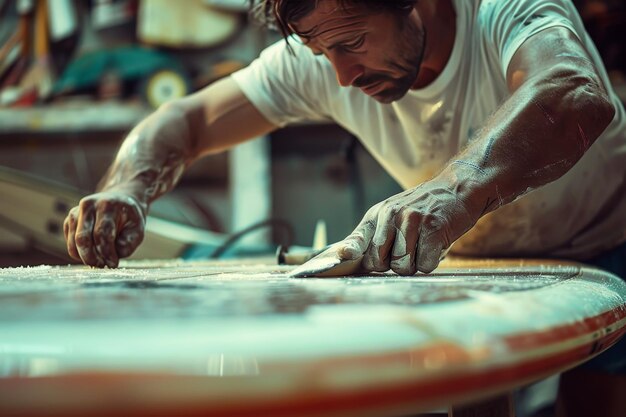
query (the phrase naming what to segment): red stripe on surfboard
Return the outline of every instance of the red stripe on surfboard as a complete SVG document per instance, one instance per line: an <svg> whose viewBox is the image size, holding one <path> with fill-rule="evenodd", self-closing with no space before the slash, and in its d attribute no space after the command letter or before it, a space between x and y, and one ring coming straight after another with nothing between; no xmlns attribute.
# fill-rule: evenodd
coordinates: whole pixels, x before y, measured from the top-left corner
<svg viewBox="0 0 626 417"><path fill-rule="evenodd" d="M503 340L511 351L522 351L544 347L578 337L593 333L611 326L617 323L626 317L626 304L615 309L596 316L583 319L570 324L552 327L540 331L536 331L521 333L509 336L504 336Z"/></svg>
<svg viewBox="0 0 626 417"><path fill-rule="evenodd" d="M349 366L360 366L365 360L371 368L376 365L389 366L393 363L408 366L412 364L415 369L421 368L420 364L431 354L439 355L444 352L446 361L449 365L456 366L469 364L476 361L476 352L467 349L463 346L446 339L434 340L431 344L419 346L413 349L399 351L370 356L365 354L349 356L334 357L317 360L305 365L288 362L283 362L264 364L263 370L274 372L291 369L295 366L308 367L312 377L323 374L327 368ZM620 307L586 319L569 324L547 328L542 330L501 336L502 340L511 352L521 352L545 347L574 338L590 334L614 325L626 317L626 305ZM611 334L621 335L619 329L612 329L611 333L599 336L611 339Z"/></svg>
<svg viewBox="0 0 626 417"><path fill-rule="evenodd" d="M585 345L539 359L521 362L514 365L490 370L432 380L421 380L400 385L366 389L355 393L339 394L323 394L309 401L305 398L291 399L291 404L278 410L267 408L267 414L280 416L299 415L326 415L332 412L350 414L364 411L391 409L399 404L428 404L434 406L450 405L447 400L452 397L458 397L500 390L504 387L518 386L520 382L536 380L569 368L598 352L597 348L598 342L607 349L626 333L626 327L617 332ZM235 413L227 417L243 417L247 415ZM309 395L315 397L315 393L310 392ZM265 415L262 411L259 415Z"/></svg>
<svg viewBox="0 0 626 417"><path fill-rule="evenodd" d="M117 414L158 417L169 415L243 417L270 415L280 417L293 416L352 415L359 412L381 410L397 410L398 406L412 406L423 410L423 406L441 406L456 398L478 395L504 389L566 369L590 357L596 350L597 343L607 346L625 333L626 328L591 343L538 359L521 362L513 365L427 380L416 380L370 388L341 391L332 391L322 385L314 385L303 394L282 398L269 397L262 400L247 398L243 392L242 403L224 402L220 403L202 401L201 389L194 389L195 395L173 395L179 402L157 401L158 407L150 399L150 393L158 393L162 396L175 392L177 384L192 379L188 377L159 378L148 375L141 376L121 375L116 378L99 378L97 374L75 375L48 378L0 380L0 386L7 394L12 389L28 389L31 406L9 411L16 411L19 416L36 416L46 407L46 415L99 417ZM68 395L80 395L81 389L90 387L98 392L96 404L79 398L70 404L50 399L49 386L63 386ZM134 402L123 387L129 384L140 384L145 395L143 402ZM111 390L124 391L125 401L101 402L102 395L106 396ZM207 391L216 380L195 377L198 387L206 387ZM40 394L53 403L47 404L36 404ZM0 411L4 409L0 403Z"/></svg>
<svg viewBox="0 0 626 417"><path fill-rule="evenodd" d="M511 366L449 378L441 378L437 380L423 380L399 385L365 389L352 393L329 393L309 392L303 396L288 399L276 408L257 408L250 414L237 412L229 413L226 409L220 410L218 414L230 417L246 417L254 415L270 415L282 417L297 415L301 416L312 415L346 414L350 415L373 410L392 410L399 406L411 404L421 404L433 406L450 405L447 399L457 397L464 397L473 394L477 396L481 393L498 391L505 387L515 386L521 381L532 381L566 369L590 357L596 350L596 343L599 342L608 347L607 339L616 339L613 334L611 336L570 350L539 359L519 363ZM621 329L618 336L622 336L626 329Z"/></svg>

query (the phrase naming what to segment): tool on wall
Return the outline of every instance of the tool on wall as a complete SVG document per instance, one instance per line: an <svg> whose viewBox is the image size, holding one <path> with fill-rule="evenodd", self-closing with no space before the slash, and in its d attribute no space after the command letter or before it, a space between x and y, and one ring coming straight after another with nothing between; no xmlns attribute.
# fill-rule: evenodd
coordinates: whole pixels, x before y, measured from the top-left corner
<svg viewBox="0 0 626 417"><path fill-rule="evenodd" d="M46 2L48 15L50 17L49 28L50 39L55 42L64 40L73 35L77 31L78 27L76 12L74 8L72 0L49 0Z"/></svg>
<svg viewBox="0 0 626 417"><path fill-rule="evenodd" d="M97 30L104 30L110 28L117 27L131 22L135 19L137 11L137 0L93 0L91 15L91 20L93 27ZM181 3L179 2L171 2L174 3Z"/></svg>
<svg viewBox="0 0 626 417"><path fill-rule="evenodd" d="M137 29L137 35L140 40L148 44L176 48L184 47L195 48L213 47L225 41L238 32L241 20L237 14L213 8L204 4L203 0L187 0L183 2L174 2L170 0L142 0L140 4Z"/></svg>
<svg viewBox="0 0 626 417"><path fill-rule="evenodd" d="M8 74L16 63L20 61L25 54L24 49L26 48L28 32L28 22L26 21L27 16L20 17L17 29L15 31L0 48L0 79L4 78L4 76Z"/></svg>
<svg viewBox="0 0 626 417"><path fill-rule="evenodd" d="M209 6L216 8L238 12L246 12L248 9L250 4L249 0L204 0L204 3Z"/></svg>
<svg viewBox="0 0 626 417"><path fill-rule="evenodd" d="M37 91L37 97L42 100L47 98L51 94L54 76L51 63L49 37L49 27L48 8L45 0L38 0L36 4L35 13L34 54L35 61L29 72L25 77L25 82L23 87L26 91L32 84Z"/></svg>
<svg viewBox="0 0 626 417"><path fill-rule="evenodd" d="M16 6L19 17L18 26L14 34L9 38L8 42L4 45L0 54L3 58L0 64L0 105L7 105L12 104L20 99L23 94L23 89L19 86L20 82L28 70L28 67L31 61L32 39L32 23L35 5L35 0L18 0Z"/></svg>
<svg viewBox="0 0 626 417"><path fill-rule="evenodd" d="M190 77L182 63L174 56L164 51L136 46L126 46L93 52L84 54L69 64L54 86L54 94L58 95L84 91L97 86L105 77L113 75L122 82L136 84L139 94L149 105L155 108L167 101L175 98L179 98L191 92L191 84Z"/></svg>
<svg viewBox="0 0 626 417"><path fill-rule="evenodd" d="M2 68L6 73L1 85L0 105L31 105L40 100L45 100L51 95L54 78L54 72L51 62L49 34L50 30L49 7L50 2L46 0L19 0L17 4L19 19L17 31L3 47L0 55L6 54L9 60L6 68ZM54 7L55 13L59 13L61 2ZM69 33L70 26L65 25L64 33ZM71 6L68 2L65 6Z"/></svg>

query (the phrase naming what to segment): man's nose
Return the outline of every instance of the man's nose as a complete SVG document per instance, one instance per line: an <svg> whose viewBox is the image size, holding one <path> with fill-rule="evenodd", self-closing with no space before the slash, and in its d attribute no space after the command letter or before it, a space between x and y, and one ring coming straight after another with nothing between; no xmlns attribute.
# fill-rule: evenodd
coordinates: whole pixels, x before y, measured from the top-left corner
<svg viewBox="0 0 626 417"><path fill-rule="evenodd" d="M343 87L351 86L359 78L364 74L364 67L358 63L355 59L346 54L338 53L330 55L330 59L335 69L338 83Z"/></svg>

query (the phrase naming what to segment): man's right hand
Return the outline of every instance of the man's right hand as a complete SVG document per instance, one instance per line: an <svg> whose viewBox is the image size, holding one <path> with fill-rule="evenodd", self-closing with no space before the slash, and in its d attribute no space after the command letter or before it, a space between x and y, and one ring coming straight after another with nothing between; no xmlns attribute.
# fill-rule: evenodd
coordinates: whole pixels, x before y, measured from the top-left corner
<svg viewBox="0 0 626 417"><path fill-rule="evenodd" d="M78 206L70 211L64 223L64 231L69 255L87 265L98 267L117 267L120 259L131 255L143 240L148 206L156 199L173 188L186 167L196 159L204 155L221 151L252 138L262 136L278 128L264 117L248 99L236 82L231 77L225 77L193 95L166 103L136 126L126 138L106 176L101 182L104 190L83 198Z"/></svg>
<svg viewBox="0 0 626 417"><path fill-rule="evenodd" d="M64 232L68 250L71 257L82 262L87 265L102 268L106 266L113 268L118 266L120 258L128 257L133 253L142 241L144 236L147 211L147 207L127 193L116 191L104 191L84 197L77 206L71 209L64 222Z"/></svg>

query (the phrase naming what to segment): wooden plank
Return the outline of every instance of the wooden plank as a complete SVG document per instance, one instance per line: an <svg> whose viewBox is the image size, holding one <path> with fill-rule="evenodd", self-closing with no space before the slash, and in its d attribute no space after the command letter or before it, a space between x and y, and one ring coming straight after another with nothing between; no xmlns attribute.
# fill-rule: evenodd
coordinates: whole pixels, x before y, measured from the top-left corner
<svg viewBox="0 0 626 417"><path fill-rule="evenodd" d="M90 101L88 102L76 102L64 104L55 104L54 106L36 107L25 109L1 109L0 114L0 135L38 133L58 133L127 131L152 111L141 104L111 103L97 103Z"/></svg>

